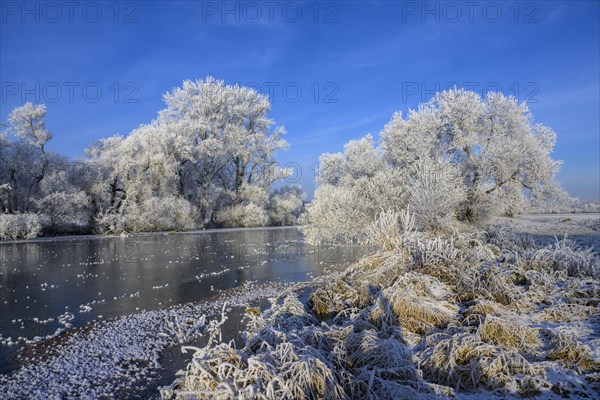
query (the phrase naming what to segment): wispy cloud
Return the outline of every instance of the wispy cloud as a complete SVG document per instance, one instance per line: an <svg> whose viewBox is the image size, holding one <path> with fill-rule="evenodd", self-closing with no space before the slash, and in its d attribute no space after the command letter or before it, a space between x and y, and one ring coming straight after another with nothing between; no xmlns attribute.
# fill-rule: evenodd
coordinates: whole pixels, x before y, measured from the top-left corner
<svg viewBox="0 0 600 400"><path fill-rule="evenodd" d="M342 136L345 132L352 131L376 121L378 121L387 118L392 114L388 111L383 111L371 115L362 117L358 119L352 119L346 118L335 121L328 121L328 126L311 132L308 134L302 136L299 140L291 139L290 141L293 146L299 146L325 142L326 141L333 136L338 135ZM359 135L362 136L370 132L365 131Z"/></svg>

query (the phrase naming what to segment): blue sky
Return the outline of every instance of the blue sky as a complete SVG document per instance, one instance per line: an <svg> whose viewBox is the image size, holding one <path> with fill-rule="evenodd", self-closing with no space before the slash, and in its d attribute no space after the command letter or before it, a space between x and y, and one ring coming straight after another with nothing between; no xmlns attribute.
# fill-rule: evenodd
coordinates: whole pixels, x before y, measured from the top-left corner
<svg viewBox="0 0 600 400"><path fill-rule="evenodd" d="M1 0L0 5L0 119L5 121L10 110L24 101L42 102L48 105L47 125L55 136L48 148L71 157L82 157L84 148L96 140L117 133L126 134L139 125L150 121L163 106L162 94L188 79L199 79L209 75L230 83L251 84L273 97L272 117L287 128L290 149L278 155L280 164L296 163L301 169L300 183L312 194L312 167L321 153L340 151L346 141L371 133L376 136L395 110L405 111L430 98L434 90L458 84L480 92L497 89L528 102L537 122L550 126L559 134L554 157L565 161L558 179L571 194L584 199L600 199L600 1L545 1L464 3L460 2L364 1L252 2L190 1L79 1L73 7L64 2L26 2Z"/></svg>

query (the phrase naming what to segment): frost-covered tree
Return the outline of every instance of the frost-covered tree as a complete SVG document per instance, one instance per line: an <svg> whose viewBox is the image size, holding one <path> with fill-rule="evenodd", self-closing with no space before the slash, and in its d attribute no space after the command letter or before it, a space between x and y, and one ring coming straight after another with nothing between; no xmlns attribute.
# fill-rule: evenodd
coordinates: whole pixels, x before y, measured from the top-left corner
<svg viewBox="0 0 600 400"><path fill-rule="evenodd" d="M24 105L16 108L11 112L8 119L13 133L26 143L39 150L43 153L46 143L52 138L52 134L48 131L45 125L45 119L47 112L45 105L34 105L31 103L25 103Z"/></svg>
<svg viewBox="0 0 600 400"><path fill-rule="evenodd" d="M5 230L19 232L27 231L30 233L17 235L24 237L31 237L39 233L50 234L88 231L93 210L90 196L87 191L88 183L88 175L80 172L85 164L80 161L72 161L46 150L46 146L52 135L46 127L45 118L47 113L45 105L26 104L16 108L9 114L8 123L4 125L5 131L0 134L0 212L7 214L19 214L19 216L4 218ZM9 226L12 222L17 225L13 229Z"/></svg>
<svg viewBox="0 0 600 400"><path fill-rule="evenodd" d="M42 230L42 217L32 213L17 213L13 214L0 214L0 239L32 238L38 236Z"/></svg>
<svg viewBox="0 0 600 400"><path fill-rule="evenodd" d="M297 216L299 201L294 191L269 196L272 183L289 175L290 171L278 168L274 158L276 151L287 149L287 142L282 138L286 130L269 118L270 104L267 96L249 88L227 84L209 77L204 80L188 81L164 95L165 106L154 120L135 129L127 136L115 135L98 141L88 148L84 161L71 161L47 151L46 144L52 137L45 124L46 106L27 103L12 110L0 136L0 212L9 214L22 213L45 214L40 220L48 225L43 228L46 233L85 231L92 225L102 232L186 229L209 225L240 226L261 226L271 223L292 223ZM21 232L27 218L6 218L4 224L7 232L12 232L9 223L20 225L13 230Z"/></svg>
<svg viewBox="0 0 600 400"><path fill-rule="evenodd" d="M148 199L176 196L194 207L194 225L219 224L230 226L254 226L267 224L268 189L273 182L289 173L277 168L274 159L275 152L288 147L283 137L285 130L268 117L270 105L267 97L249 88L227 85L222 81L208 78L200 81L187 81L164 96L166 106L151 123L140 126L126 137L116 136L101 141L87 150L88 160L99 172L93 189L102 222L122 217L128 220L139 220L135 213L145 213L144 204L153 205ZM243 218L239 217L246 212L253 214Z"/></svg>
<svg viewBox="0 0 600 400"><path fill-rule="evenodd" d="M0 131L0 204L0 212L3 213L11 212L13 208L12 201L13 194L12 193L12 186L10 185L10 181L13 174L9 172L11 165L10 158L11 148L11 144L6 133L4 131ZM4 128L5 124L0 124L0 127Z"/></svg>
<svg viewBox="0 0 600 400"><path fill-rule="evenodd" d="M181 88L176 88L164 96L167 107L159 113L157 124L162 127L173 146L173 161L177 172L179 193L200 204L215 203L215 199L210 199L211 185L217 185L225 190L220 194L228 197L232 206L245 204L244 193L248 193L248 186L255 186L260 189L266 189L276 180L286 176L286 172L276 168L273 158L275 152L287 148L287 143L282 137L285 133L285 128L274 126L274 121L268 117L270 107L269 98L250 88L227 85L210 77L200 81L185 81ZM201 209L204 218L214 218L214 209Z"/></svg>
<svg viewBox="0 0 600 400"><path fill-rule="evenodd" d="M36 208L39 214L44 214L47 218L47 229L54 233L79 233L84 232L89 228L92 214L92 206L91 197L81 188L75 185L66 168L65 169L53 172L49 174L41 181L40 188L41 196L36 202ZM75 169L69 172L75 172Z"/></svg>
<svg viewBox="0 0 600 400"><path fill-rule="evenodd" d="M95 199L97 228L102 232L110 232L156 230L190 229L196 226L196 215L189 201L178 193L178 183L171 150L160 135L164 132L154 123L136 128L127 138L117 135L101 140L86 150L88 164L95 177L89 189ZM176 206L181 207L181 214L171 212ZM166 222L167 216L173 217L171 224Z"/></svg>
<svg viewBox="0 0 600 400"><path fill-rule="evenodd" d="M92 173L91 181L89 185L89 191L94 199L95 213L98 216L121 214L123 208L124 202L127 197L125 184L126 180L126 174L122 166L125 155L124 148L124 138L118 134L98 141L86 149L86 162L89 169Z"/></svg>
<svg viewBox="0 0 600 400"><path fill-rule="evenodd" d="M300 185L287 185L277 189L270 196L268 207L268 213L272 225L295 225L303 209L306 196L306 194Z"/></svg>
<svg viewBox="0 0 600 400"><path fill-rule="evenodd" d="M378 214L388 209L399 210L405 206L407 193L402 183L404 179L400 169L384 162L382 154L375 146L372 136L368 135L361 139L351 141L345 145L343 153L325 154L321 156L318 172L316 179L317 187L313 201L307 207L301 223L306 224L305 234L310 242L330 241L360 241L364 239L366 229Z"/></svg>
<svg viewBox="0 0 600 400"><path fill-rule="evenodd" d="M529 201L526 205L526 212L533 213L551 213L574 212L600 212L600 208L597 204L594 208L594 203L582 201L569 195L569 193L563 188L557 185L554 187L547 187L547 193L540 193Z"/></svg>
<svg viewBox="0 0 600 400"><path fill-rule="evenodd" d="M438 94L430 101L409 112L406 117L396 112L380 134L381 145L376 148L370 136L347 143L343 153L325 154L321 157L315 197L303 218L307 226L308 241L316 241L340 239L345 240L363 237L367 228L381 211L395 211L410 206L421 229L438 229L457 218L477 223L494 214L514 215L527 208L527 204L549 197L559 197L560 189L553 178L561 164L550 157L557 136L552 130L540 124L535 124L526 104L520 104L512 97L497 93L489 93L483 98L478 94L460 89L452 89Z"/></svg>
<svg viewBox="0 0 600 400"><path fill-rule="evenodd" d="M46 152L45 145L53 137L45 125L46 109L45 105L34 105L30 103L25 104L12 110L8 117L7 133L14 136L17 140L13 142L8 140L8 135L2 134L0 154L2 165L2 184L5 184L2 205L3 210L10 213L30 211L38 194L40 182L45 178L50 162L51 155Z"/></svg>
<svg viewBox="0 0 600 400"><path fill-rule="evenodd" d="M555 187L554 177L561 164L550 157L557 136L551 129L540 124L534 124L533 119L525 103L518 104L515 98L498 93L489 93L482 99L478 94L461 89L452 89L438 94L429 102L420 106L417 111L411 111L406 119L396 113L381 133L382 146L388 161L394 165L409 168L418 160L425 157L437 158L460 167L468 199L462 212L464 218L473 221L482 219L487 210L496 210L509 215L519 211L523 197L535 197L541 194L548 195L548 189Z"/></svg>

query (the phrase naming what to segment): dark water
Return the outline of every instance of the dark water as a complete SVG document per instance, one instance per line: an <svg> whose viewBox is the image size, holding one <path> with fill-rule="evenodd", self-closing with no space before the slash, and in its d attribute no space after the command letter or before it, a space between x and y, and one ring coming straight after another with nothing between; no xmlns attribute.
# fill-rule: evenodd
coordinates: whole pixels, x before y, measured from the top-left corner
<svg viewBox="0 0 600 400"><path fill-rule="evenodd" d="M30 339L53 334L66 323L78 328L93 320L112 318L146 309L156 309L212 297L222 290L239 286L247 281L303 281L321 273L326 265L351 262L369 250L365 247L353 246L311 246L304 243L301 232L296 228L273 228L266 229L226 230L176 234L153 234L124 237L84 237L4 243L0 246L0 339L11 337L13 342L19 337ZM0 344L0 373L6 373L17 368L13 357L24 342L20 341L17 345ZM58 317L70 312L61 323Z"/></svg>

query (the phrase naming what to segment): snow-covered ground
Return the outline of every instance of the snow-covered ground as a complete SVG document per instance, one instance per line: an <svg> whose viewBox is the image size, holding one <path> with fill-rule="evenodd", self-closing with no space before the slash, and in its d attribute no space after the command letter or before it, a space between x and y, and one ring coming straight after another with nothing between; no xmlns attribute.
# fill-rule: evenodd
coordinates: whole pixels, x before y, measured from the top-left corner
<svg viewBox="0 0 600 400"><path fill-rule="evenodd" d="M579 245L583 247L592 247L596 252L600 252L600 214L596 213L566 213L564 214L539 214L523 215L516 218L496 218L493 223L509 226L517 232L521 234L527 235L537 242L547 244L566 237L574 241Z"/></svg>

